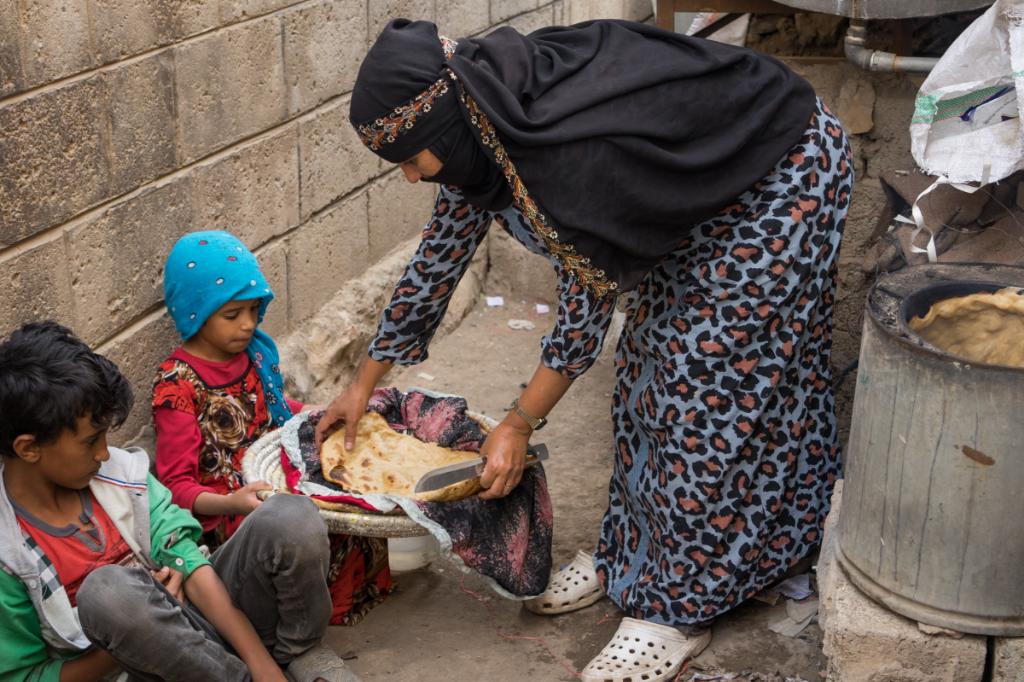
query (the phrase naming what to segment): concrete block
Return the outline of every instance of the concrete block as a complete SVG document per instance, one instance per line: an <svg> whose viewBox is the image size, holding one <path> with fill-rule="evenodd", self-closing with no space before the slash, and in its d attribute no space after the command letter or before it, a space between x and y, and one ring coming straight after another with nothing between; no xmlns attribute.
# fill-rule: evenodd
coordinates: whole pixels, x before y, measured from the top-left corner
<svg viewBox="0 0 1024 682"><path fill-rule="evenodd" d="M820 600L819 621L823 631L823 650L828 659L828 679L837 682L929 682L935 680L950 682L980 682L985 667L986 637L967 635L957 639L939 634L931 635L923 633L917 623L889 611L856 589L846 577L838 562L836 534L842 491L840 485L833 496L832 509L826 521L818 569Z"/></svg>
<svg viewBox="0 0 1024 682"><path fill-rule="evenodd" d="M653 16L654 12L650 0L623 0L622 18L631 21L642 21Z"/></svg>
<svg viewBox="0 0 1024 682"><path fill-rule="evenodd" d="M225 29L175 48L176 91L178 115L179 158L184 162L195 160L245 137L267 129L283 121L287 116L287 99L285 91L280 26L278 18L272 16Z"/></svg>
<svg viewBox="0 0 1024 682"><path fill-rule="evenodd" d="M220 24L220 8L217 0L191 0L187 2L180 0L91 0L93 28L97 52L102 63L109 63L159 47L216 27Z"/></svg>
<svg viewBox="0 0 1024 682"><path fill-rule="evenodd" d="M486 289L489 294L501 294L533 302L544 302L555 304L558 300L558 284L554 267L547 258L529 251L517 242L496 223L492 223L487 244L490 266L487 276Z"/></svg>
<svg viewBox="0 0 1024 682"><path fill-rule="evenodd" d="M103 141L105 121L102 81L97 77L92 77L6 105L0 105L0 155L3 169L0 176L0 246L8 245L65 220L106 197L109 178Z"/></svg>
<svg viewBox="0 0 1024 682"><path fill-rule="evenodd" d="M369 18L367 45L372 45L385 25L391 20L397 18L406 18L412 20L420 20L435 21L434 0L373 0L368 2Z"/></svg>
<svg viewBox="0 0 1024 682"><path fill-rule="evenodd" d="M224 23L232 23L265 14L300 3L303 0L221 0L221 16Z"/></svg>
<svg viewBox="0 0 1024 682"><path fill-rule="evenodd" d="M176 154L173 91L174 78L169 55L164 52L157 55L118 67L103 75L107 93L107 108L110 118L110 148L111 196L124 193L173 170L176 166Z"/></svg>
<svg viewBox="0 0 1024 682"><path fill-rule="evenodd" d="M369 261L377 261L398 244L420 233L431 217L437 190L436 184L422 182L408 183L401 171L395 170L376 181L369 187Z"/></svg>
<svg viewBox="0 0 1024 682"><path fill-rule="evenodd" d="M1004 638L998 637L994 639L993 662L993 671L992 682L1019 682L1024 679L1024 638Z"/></svg>
<svg viewBox="0 0 1024 682"><path fill-rule="evenodd" d="M287 393L309 402L325 402L331 400L351 380L355 368L366 354L369 343L375 333L381 313L418 244L418 239L410 239L384 258L374 263L360 276L344 282L336 294L307 321L295 327L294 331L279 343ZM306 294L293 289L293 301Z"/></svg>
<svg viewBox="0 0 1024 682"><path fill-rule="evenodd" d="M367 23L364 0L325 1L302 7L283 13L284 48L289 110L292 114L311 109L326 100L352 89L361 60L366 51L364 45Z"/></svg>
<svg viewBox="0 0 1024 682"><path fill-rule="evenodd" d="M279 133L244 144L227 155L199 164L192 172L196 227L204 229L223 229L236 235L251 248L255 248L299 224L299 204L297 127L292 126Z"/></svg>
<svg viewBox="0 0 1024 682"><path fill-rule="evenodd" d="M348 121L349 100L347 96L336 102L332 102L299 122L299 136L301 173L300 196L302 220L306 220L308 216L368 182L381 172L378 157L365 147Z"/></svg>
<svg viewBox="0 0 1024 682"><path fill-rule="evenodd" d="M560 26L564 26L568 24L569 17L568 16L567 4L568 0L556 0L552 3L553 19L553 25Z"/></svg>
<svg viewBox="0 0 1024 682"><path fill-rule="evenodd" d="M2 2L0 6L0 97L5 97L18 91L23 88L22 62L20 28L20 20L17 2Z"/></svg>
<svg viewBox="0 0 1024 682"><path fill-rule="evenodd" d="M160 312L143 319L141 323L130 331L96 349L115 363L130 382L135 395L134 407L125 423L110 438L112 444L123 444L138 439L152 423L151 397L153 384L158 365L181 343L172 321L166 313ZM155 452L149 452L151 459L155 456Z"/></svg>
<svg viewBox="0 0 1024 682"><path fill-rule="evenodd" d="M490 24L497 24L505 21L512 17L532 11L538 8L541 3L539 0L490 0Z"/></svg>
<svg viewBox="0 0 1024 682"><path fill-rule="evenodd" d="M437 0L436 7L438 28L441 34L454 39L477 34L485 30L490 25L489 12L489 0Z"/></svg>
<svg viewBox="0 0 1024 682"><path fill-rule="evenodd" d="M0 337L4 337L27 322L53 319L67 326L74 326L70 270L67 266L67 254L63 237L59 236L29 250L7 258L0 265Z"/></svg>
<svg viewBox="0 0 1024 682"><path fill-rule="evenodd" d="M507 24L522 34L528 34L536 30L554 25L554 9L552 5L546 5L538 9L528 13L519 15L509 20Z"/></svg>
<svg viewBox="0 0 1024 682"><path fill-rule="evenodd" d="M288 266L287 258L288 254L288 246L285 240L279 240L255 252L260 265L261 270L275 295L274 299L269 305L261 327L276 339L284 336L290 329L289 323Z"/></svg>
<svg viewBox="0 0 1024 682"><path fill-rule="evenodd" d="M120 329L159 304L162 298L162 269L167 256L178 236L199 227L194 224L191 197L187 181L180 181L146 190L131 199L119 203L72 230L68 236L76 314L75 330L89 343L99 343L111 337Z"/></svg>
<svg viewBox="0 0 1024 682"><path fill-rule="evenodd" d="M623 9L623 0L565 0L565 11L566 17L563 22L568 25L595 19L616 19L622 17Z"/></svg>
<svg viewBox="0 0 1024 682"><path fill-rule="evenodd" d="M25 0L20 3L21 13L21 39L23 54L22 70L25 88L53 81L88 69L98 65L89 30L89 0Z"/></svg>
<svg viewBox="0 0 1024 682"><path fill-rule="evenodd" d="M315 217L289 237L288 287L290 291L289 312L293 325L311 317L349 280L360 275L372 260L368 256L369 250L367 220L367 194L361 192Z"/></svg>

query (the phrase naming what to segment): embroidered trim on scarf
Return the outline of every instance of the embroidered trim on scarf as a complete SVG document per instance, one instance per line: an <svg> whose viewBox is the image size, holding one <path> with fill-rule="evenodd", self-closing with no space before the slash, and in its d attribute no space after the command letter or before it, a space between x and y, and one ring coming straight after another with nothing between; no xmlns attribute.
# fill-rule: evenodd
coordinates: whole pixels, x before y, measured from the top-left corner
<svg viewBox="0 0 1024 682"><path fill-rule="evenodd" d="M549 226L545 217L529 193L513 162L506 152L490 120L467 93L453 73L460 99L467 111L473 124L478 128L481 141L492 153L512 189L514 205L524 214L537 234L544 242L548 250L562 265L565 269L572 273L580 284L591 291L600 299L617 292L618 284L606 277L605 271L592 264L590 259L577 253L572 244L560 242L556 230Z"/></svg>
<svg viewBox="0 0 1024 682"><path fill-rule="evenodd" d="M396 108L386 116L357 127L362 140L371 150L378 151L386 144L394 142L401 133L411 129L418 118L430 111L434 101L449 92L449 79L456 84L459 98L479 132L481 141L490 150L512 189L514 205L526 216L536 233L544 242L548 250L579 283L600 298L617 293L618 284L606 277L605 271L593 265L589 259L577 253L573 245L559 241L557 232L549 226L545 217L529 194L513 163L502 145L490 120L465 91L455 73L445 68L445 74L411 101ZM458 42L443 36L439 36L446 59L451 59Z"/></svg>
<svg viewBox="0 0 1024 682"><path fill-rule="evenodd" d="M430 111L435 100L448 92L449 84L447 76L443 76L409 102L393 109L390 113L367 124L360 124L357 129L360 136L365 145L374 151L379 151L385 144L393 143L402 132L412 129L417 119ZM458 42L443 36L439 36L446 59L451 59Z"/></svg>

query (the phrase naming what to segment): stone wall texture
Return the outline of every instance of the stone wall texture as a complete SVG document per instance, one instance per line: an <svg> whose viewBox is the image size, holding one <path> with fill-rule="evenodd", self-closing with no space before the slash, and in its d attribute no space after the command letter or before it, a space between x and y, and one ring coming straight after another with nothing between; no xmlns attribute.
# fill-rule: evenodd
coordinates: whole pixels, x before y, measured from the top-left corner
<svg viewBox="0 0 1024 682"><path fill-rule="evenodd" d="M384 165L362 147L347 123L348 98L362 57L386 21L397 16L433 20L447 36L479 35L504 24L523 30L602 17L644 20L652 11L647 0L75 0L5 0L0 3L0 291L0 336L29 321L51 318L67 325L122 366L137 391L136 409L115 440L132 441L150 422L148 399L153 371L178 341L162 304L162 263L177 237L192 230L218 228L234 232L257 254L277 295L264 324L278 338L296 329L369 268L417 235L433 201L430 186L408 186L395 168Z"/></svg>

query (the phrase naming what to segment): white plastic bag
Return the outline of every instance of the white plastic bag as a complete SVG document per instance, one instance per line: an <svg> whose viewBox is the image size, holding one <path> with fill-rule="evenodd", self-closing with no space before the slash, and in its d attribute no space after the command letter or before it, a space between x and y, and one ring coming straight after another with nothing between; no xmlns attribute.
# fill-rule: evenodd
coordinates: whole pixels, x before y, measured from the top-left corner
<svg viewBox="0 0 1024 682"><path fill-rule="evenodd" d="M1024 130L1021 125L1021 113L1024 109L1024 0L996 0L992 7L968 27L949 48L924 82L915 101L915 110L910 129L913 155L918 165L927 172L954 183L977 182L984 184L998 181L1024 167Z"/></svg>

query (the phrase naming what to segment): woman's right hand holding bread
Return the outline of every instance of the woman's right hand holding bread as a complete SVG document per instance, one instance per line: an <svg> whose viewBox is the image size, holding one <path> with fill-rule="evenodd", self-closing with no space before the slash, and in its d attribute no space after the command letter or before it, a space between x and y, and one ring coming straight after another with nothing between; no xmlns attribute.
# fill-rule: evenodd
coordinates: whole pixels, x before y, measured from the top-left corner
<svg viewBox="0 0 1024 682"><path fill-rule="evenodd" d="M390 370L392 363L379 361L366 357L358 370L355 378L344 391L331 401L317 425L315 433L317 448L321 446L324 440L336 429L343 426L347 427L344 446L347 451L355 446L356 428L362 416L366 411L368 402L378 382Z"/></svg>

